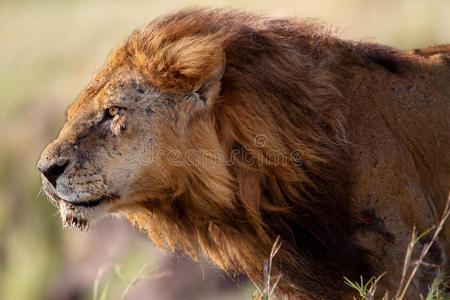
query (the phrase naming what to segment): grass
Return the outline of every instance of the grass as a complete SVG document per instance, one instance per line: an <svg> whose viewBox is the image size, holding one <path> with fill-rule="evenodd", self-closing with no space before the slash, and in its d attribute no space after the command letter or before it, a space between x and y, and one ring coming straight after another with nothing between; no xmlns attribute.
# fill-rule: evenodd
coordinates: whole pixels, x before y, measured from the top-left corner
<svg viewBox="0 0 450 300"><path fill-rule="evenodd" d="M448 292L446 292L450 289L450 285L449 283L450 277L446 276L442 273L440 273L434 280L431 286L428 294L425 300L449 300L450 296Z"/></svg>
<svg viewBox="0 0 450 300"><path fill-rule="evenodd" d="M385 274L384 272L383 274L377 277L374 276L371 278L366 282L365 283L361 275L360 282L360 283L356 282L352 282L352 281L345 277L344 278L347 285L358 291L359 295L361 298L361 300L370 300L374 299L376 290L377 289L377 285L379 281Z"/></svg>
<svg viewBox="0 0 450 300"><path fill-rule="evenodd" d="M170 276L171 272L167 271L163 272L157 272L157 268L151 268L149 271L148 264L144 264L138 272L130 278L122 273L120 264L107 264L99 269L96 276L94 283L92 294L92 300L103 300L110 299L109 290L111 285L111 281L107 282L102 288L101 283L102 278L105 273L109 268L114 268L115 274L122 282L126 283L118 299L121 300L125 300L133 286L134 286L139 282L143 280L155 280L164 277Z"/></svg>
<svg viewBox="0 0 450 300"><path fill-rule="evenodd" d="M278 236L275 241L272 247L271 252L269 256L269 259L264 261L263 266L263 272L264 276L263 280L264 286L265 287L261 288L253 281L252 282L256 290L253 295L253 300L274 300L275 296L275 290L281 277L281 273L277 277L272 284L271 275L272 263L273 259L278 252L282 245L280 241L280 237Z"/></svg>
<svg viewBox="0 0 450 300"><path fill-rule="evenodd" d="M390 298L387 290L380 300L404 300L408 289L420 266L439 268L439 266L427 264L424 259L436 240L443 227L450 215L450 197L449 197L442 217L438 225L427 230L421 234L417 234L415 228L413 230L411 240L407 248L403 265L402 277L399 283L397 291L394 297ZM274 243L268 260L264 261L263 265L264 283L264 288L259 287L256 283L252 281L255 289L252 300L276 300L275 290L282 275L278 275L274 282L271 281L271 268L273 259L280 249L282 244L278 236ZM376 300L375 296L379 282L387 272L385 272L379 276L374 276L366 281L361 277L359 282L353 282L344 276L344 279L346 284L358 292L360 300ZM438 271L438 275L433 281L426 296L421 295L417 295L417 298L423 300L450 300L450 294L447 292L450 287L449 281L450 277ZM412 260L412 255L415 245L434 230L431 241L425 244L417 260Z"/></svg>

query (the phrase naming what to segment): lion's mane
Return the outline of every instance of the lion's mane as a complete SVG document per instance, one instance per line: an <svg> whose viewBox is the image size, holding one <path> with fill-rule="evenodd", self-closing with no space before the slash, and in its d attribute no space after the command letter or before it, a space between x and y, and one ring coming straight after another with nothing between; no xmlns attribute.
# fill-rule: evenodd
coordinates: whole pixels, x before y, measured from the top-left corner
<svg viewBox="0 0 450 300"><path fill-rule="evenodd" d="M394 73L407 66L389 49L339 40L323 27L308 21L267 19L241 13L210 10L188 10L156 20L134 33L112 53L107 66L86 93L99 89L116 66L129 62L140 70L153 85L162 91L175 94L198 89L225 63L220 95L204 109L187 116L180 116L176 124L165 124L169 139L161 141L159 147L184 152L194 149L199 152L219 149L227 159L235 152L233 163L174 166L161 162L168 175L158 181L157 174L144 174L161 185L156 191L166 190L166 194L153 194L148 189L140 192L149 194L147 202L137 202L126 208L129 220L147 231L152 240L160 247L180 250L196 258L203 252L227 272L248 274L256 283L263 280L263 265L277 236L281 236L282 248L274 259L272 273L284 276L279 287L286 294L304 295L307 299L340 297L335 291L343 284L343 275L353 278L376 273L369 265L366 253L351 240L357 223L349 215L349 174L346 133L346 101L335 86L335 79L330 72L340 63L351 61L355 64L380 65ZM279 163L272 161L273 152L287 154L297 153L296 158ZM248 154L252 157L252 164L242 158ZM258 137L263 137L263 143L256 143Z"/></svg>

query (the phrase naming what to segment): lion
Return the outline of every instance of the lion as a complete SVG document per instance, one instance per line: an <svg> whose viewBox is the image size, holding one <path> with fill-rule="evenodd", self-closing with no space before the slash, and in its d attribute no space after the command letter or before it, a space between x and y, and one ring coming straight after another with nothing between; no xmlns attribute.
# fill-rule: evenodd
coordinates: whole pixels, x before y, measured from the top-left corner
<svg viewBox="0 0 450 300"><path fill-rule="evenodd" d="M440 220L449 192L450 104L450 45L443 45L421 50L401 51L378 44L340 39L320 24L300 19L273 19L235 11L204 9L190 9L162 17L135 31L111 53L106 63L67 111L67 120L58 136L43 152L38 164L44 191L59 208L64 225L84 230L105 215L124 215L135 226L146 232L157 247L189 255L194 259L204 255L229 274L244 274L260 285L264 276L264 263L277 236L283 244L272 262L272 278L281 275L277 288L278 297L285 299L352 299L354 291L344 283L343 276L355 280L387 272L378 284L378 290L394 292L400 281L404 255L414 227L422 233ZM450 232L448 224L425 260L449 272L447 257L450 247ZM425 293L437 270L422 265L409 290L409 299ZM427 237L418 243L423 247Z"/></svg>

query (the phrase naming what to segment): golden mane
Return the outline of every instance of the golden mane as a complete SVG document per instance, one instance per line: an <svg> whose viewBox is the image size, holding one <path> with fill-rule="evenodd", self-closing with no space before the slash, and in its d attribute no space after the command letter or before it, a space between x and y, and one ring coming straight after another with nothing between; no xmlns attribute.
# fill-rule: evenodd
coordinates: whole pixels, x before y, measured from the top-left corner
<svg viewBox="0 0 450 300"><path fill-rule="evenodd" d="M297 294L323 296L342 282L342 274L356 277L369 271L363 252L350 239L354 226L349 219L347 210L349 197L345 149L345 122L342 104L345 100L334 86L328 63L336 58L326 50L334 41L331 35L313 23L295 21L267 20L248 15L230 12L193 10L160 19L133 33L113 55L122 57L138 68L154 86L165 92L178 93L197 90L222 65L225 54L226 65L220 96L210 104L210 111L197 114L185 123L185 128L172 129L180 133L178 142L166 141L161 147L185 151L222 149L227 157L237 153L235 161L226 168L214 167L206 163L172 170L175 180L167 178L167 196L157 195L159 201L140 202L130 209L128 216L131 222L147 230L152 240L160 247L178 248L196 258L202 250L225 270L249 274L256 281L262 279L262 265L276 237L280 235L283 241L283 252L275 261L274 272L285 274L282 288ZM285 155L286 161L282 164L272 161L271 155L274 151ZM250 163L241 160L247 152L254 160ZM254 143L260 135L264 138L263 144Z"/></svg>

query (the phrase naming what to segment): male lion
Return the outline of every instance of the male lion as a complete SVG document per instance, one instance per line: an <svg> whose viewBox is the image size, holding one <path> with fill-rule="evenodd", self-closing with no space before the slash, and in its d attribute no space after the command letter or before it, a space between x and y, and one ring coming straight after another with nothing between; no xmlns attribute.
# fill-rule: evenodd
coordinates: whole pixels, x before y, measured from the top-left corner
<svg viewBox="0 0 450 300"><path fill-rule="evenodd" d="M145 230L157 246L183 252L196 259L202 252L227 272L246 274L260 284L263 279L263 265L277 236L282 239L282 248L273 261L272 274L282 276L277 289L280 297L292 299L351 299L353 291L345 286L343 277L368 279L387 270L377 289L395 291L400 280L404 254L414 226L421 232L433 226L441 216L450 188L449 155L450 49L449 45L405 52L375 44L341 40L317 24L295 19L268 19L248 14L217 10L187 10L155 20L131 34L110 56L106 64L68 110L67 121L59 135L44 151L38 164L45 192L58 205L64 225L82 229L106 214L124 214L134 224ZM445 258L450 248L450 227L446 226L426 260L449 272L449 265ZM423 266L411 286L409 297L414 298L425 292L437 269Z"/></svg>

